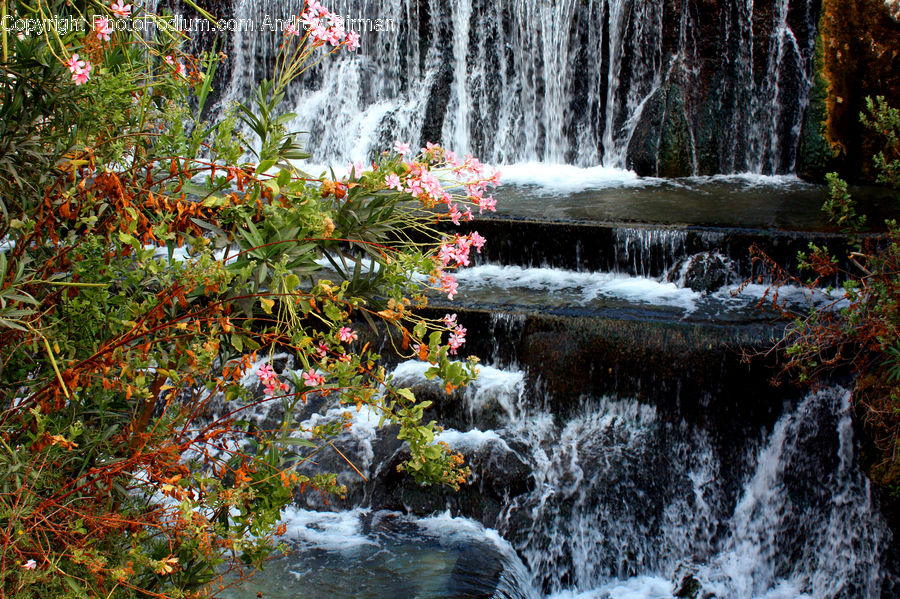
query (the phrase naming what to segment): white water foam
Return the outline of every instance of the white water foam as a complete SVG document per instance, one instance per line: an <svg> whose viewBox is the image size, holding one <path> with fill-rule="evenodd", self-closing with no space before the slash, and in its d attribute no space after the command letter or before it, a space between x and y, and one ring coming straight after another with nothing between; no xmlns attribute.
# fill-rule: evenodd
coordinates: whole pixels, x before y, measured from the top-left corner
<svg viewBox="0 0 900 599"><path fill-rule="evenodd" d="M688 311L696 310L696 302L703 295L686 288L679 288L676 284L643 277L604 272L580 272L549 268L526 268L518 266L503 266L492 263L459 270L456 274L457 278L465 288L497 287L505 289L517 288L552 293L569 292L578 297L582 305L598 298L618 298L634 302L675 307Z"/></svg>
<svg viewBox="0 0 900 599"><path fill-rule="evenodd" d="M351 510L339 512L306 510L290 506L283 514L282 521L287 527L286 538L300 542L308 546L323 549L337 551L345 551L365 545L378 545L375 541L363 533L359 517L366 512L358 508Z"/></svg>
<svg viewBox="0 0 900 599"><path fill-rule="evenodd" d="M501 180L504 185L535 186L560 194L572 193L592 189L614 188L632 186L653 185L657 179L639 177L632 171L619 168L602 166L582 167L565 164L553 164L538 162L527 162L495 166L501 172Z"/></svg>
<svg viewBox="0 0 900 599"><path fill-rule="evenodd" d="M711 294L694 291L687 287L680 287L664 278L642 277L606 272L583 272L552 268L530 268L492 264L484 264L459 270L456 274L465 295L468 290L518 290L532 294L546 294L567 299L569 305L584 306L596 300L613 299L638 304L676 308L688 315L701 308L715 312L731 310L752 309L764 298L772 299L777 291L778 300L793 308L812 306L839 309L846 306L845 293L842 289L809 289L793 285L786 285L776 289L764 284L728 285Z"/></svg>

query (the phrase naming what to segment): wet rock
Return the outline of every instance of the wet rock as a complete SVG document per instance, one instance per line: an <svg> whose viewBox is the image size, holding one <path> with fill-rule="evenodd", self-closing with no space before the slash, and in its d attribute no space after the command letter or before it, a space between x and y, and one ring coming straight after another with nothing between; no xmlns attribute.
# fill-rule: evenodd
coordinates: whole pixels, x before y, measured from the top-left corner
<svg viewBox="0 0 900 599"><path fill-rule="evenodd" d="M642 176L684 177L692 175L694 171L692 143L689 120L685 105L685 93L682 84L682 69L678 63L670 71L668 82L655 92L647 101L629 144L627 154L627 166Z"/></svg>
<svg viewBox="0 0 900 599"><path fill-rule="evenodd" d="M677 590L675 592L673 596L684 599L692 599L697 598L702 586L692 574L687 574L680 582Z"/></svg>
<svg viewBox="0 0 900 599"><path fill-rule="evenodd" d="M692 175L694 171L692 143L689 123L685 108L684 91L680 84L670 84L667 94L667 107L660 137L660 144L658 160L658 175L664 177L683 177Z"/></svg>
<svg viewBox="0 0 900 599"><path fill-rule="evenodd" d="M729 259L715 252L703 252L683 258L672 268L667 277L668 281L673 282L682 287L687 287L696 292L711 293L716 291L731 282L734 277L734 268Z"/></svg>
<svg viewBox="0 0 900 599"><path fill-rule="evenodd" d="M627 153L627 166L641 176L656 176L658 171L657 159L659 151L659 134L665 114L666 104L666 90L660 87L645 103L642 114L630 140Z"/></svg>
<svg viewBox="0 0 900 599"><path fill-rule="evenodd" d="M676 584L676 589L673 594L674 597L681 599L716 599L715 595L703 589L702 583L696 578L696 566L692 564L682 564L676 570L674 577Z"/></svg>
<svg viewBox="0 0 900 599"><path fill-rule="evenodd" d="M472 543L463 547L451 574L448 587L453 589L454 597L461 599L490 599L494 597L497 587L506 567L500 555L485 544L478 544Z"/></svg>

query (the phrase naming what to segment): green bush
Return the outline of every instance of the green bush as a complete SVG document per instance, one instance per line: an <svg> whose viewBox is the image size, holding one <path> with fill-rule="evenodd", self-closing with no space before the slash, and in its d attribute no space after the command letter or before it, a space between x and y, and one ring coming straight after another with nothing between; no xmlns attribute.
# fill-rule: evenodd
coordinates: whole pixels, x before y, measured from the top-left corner
<svg viewBox="0 0 900 599"><path fill-rule="evenodd" d="M185 55L182 40L165 30L152 41L118 31L104 39L101 17L111 18L123 5L39 0L35 4L13 3L17 16L74 16L96 24L85 32L48 31L21 39L7 39L0 77L0 195L3 217L0 227L0 473L0 597L199 597L228 570L259 566L277 545L279 515L296 493L312 488L341 494L333 475L302 476L294 468L332 446L334 437L351 419L301 432L292 409L315 393L351 411L370 406L408 443L411 457L403 467L420 483L458 486L468 474L460 456L435 440L436 424L421 422L427 403L393 384L369 345L362 345L354 328L369 325L387 333L400 354L432 363L428 376L442 378L449 390L473 379L477 360L452 360L466 333L456 322L427 320L416 315L429 289L453 295L456 285L451 273L485 242L478 234L448 236L435 231L435 223L471 216L470 207L493 208L484 191L497 180L474 159L461 160L432 144L410 159L402 143L345 177L307 175L296 164L304 156L297 135L285 129L292 116L279 113L283 92L310 62L355 46L355 35L344 32L335 46L311 34L287 30L277 70L247 104L228 109L218 123L201 120L218 57ZM285 419L274 431L255 430L242 414L260 402L283 404ZM297 373L275 373L268 362L275 351L291 353L303 368ZM239 404L233 413L211 420L208 405L217 397ZM265 387L262 399L243 383L254 370ZM256 161L242 163L245 148L256 148ZM321 276L321 260L327 259L336 275Z"/></svg>

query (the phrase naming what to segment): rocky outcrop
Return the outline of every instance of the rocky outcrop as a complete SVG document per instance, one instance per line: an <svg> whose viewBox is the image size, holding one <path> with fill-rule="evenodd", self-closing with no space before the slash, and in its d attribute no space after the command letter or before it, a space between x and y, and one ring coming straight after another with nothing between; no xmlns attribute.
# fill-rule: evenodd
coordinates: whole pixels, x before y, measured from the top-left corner
<svg viewBox="0 0 900 599"><path fill-rule="evenodd" d="M825 134L833 153L841 158L841 169L846 177L875 179L871 157L879 151L882 142L878 135L860 125L860 114L865 109L865 97L883 96L895 104L900 94L900 24L897 18L897 2L882 0L822 0L823 11L820 25L822 52L822 73L826 86L825 98L826 112L824 124Z"/></svg>
<svg viewBox="0 0 900 599"><path fill-rule="evenodd" d="M716 252L703 252L682 258L667 275L667 280L677 283L680 287L687 287L694 291L705 293L711 293L717 291L724 286L738 279L736 275L734 265L731 260Z"/></svg>
<svg viewBox="0 0 900 599"><path fill-rule="evenodd" d="M668 82L651 95L646 101L628 147L628 159L627 166L642 176L682 177L694 174L693 144L689 118L686 111L685 94L681 67L679 63L670 72Z"/></svg>

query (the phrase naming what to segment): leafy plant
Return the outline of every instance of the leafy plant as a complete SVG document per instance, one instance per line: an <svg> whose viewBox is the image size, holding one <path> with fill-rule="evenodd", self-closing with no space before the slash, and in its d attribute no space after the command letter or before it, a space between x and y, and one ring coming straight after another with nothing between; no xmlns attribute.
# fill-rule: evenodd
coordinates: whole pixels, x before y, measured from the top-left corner
<svg viewBox="0 0 900 599"><path fill-rule="evenodd" d="M313 34L287 30L275 83L263 83L254 103L226 112L219 123L201 119L217 58L187 56L174 38L146 39L116 30L105 35L101 19L126 10L122 3L39 2L15 6L21 14L70 13L96 23L85 35L55 31L12 48L3 68L18 78L0 82L7 119L0 135L3 188L20 190L5 205L0 278L0 597L114 596L195 597L211 593L211 583L230 570L259 566L278 545L280 513L298 491L344 492L329 473L301 474L295 469L321 451L336 450L335 437L351 419L306 429L295 421L294 408L314 397L350 413L366 406L394 425L411 450L404 468L420 483L459 486L468 474L460 456L435 440L436 422L422 423L426 407L409 389L397 387L357 331L367 321L404 356L430 362L429 376L442 378L449 390L473 380L477 360L453 360L466 331L454 321L431 321L415 314L431 292L456 293L452 270L464 266L485 241L476 233L450 236L436 232L435 222L471 217L471 207L493 209L493 200L483 194L497 179L472 157L463 161L433 144L412 157L403 143L345 177L303 175L293 162L303 156L279 109L283 88L320 55L355 47L356 34L338 31L328 12L311 3L307 15L332 25ZM258 430L245 414L266 403L282 406L284 418L276 430ZM242 118L256 138L256 161L243 161L243 139L233 131ZM289 353L301 367L292 372L275 372L274 354ZM44 125L28 132L35 118ZM59 109L61 97L74 103Z"/></svg>
<svg viewBox="0 0 900 599"><path fill-rule="evenodd" d="M828 279L842 278L845 295L839 304L810 310L807 314L788 314L795 319L779 345L786 353L787 361L782 374L791 374L805 382L816 382L840 372L854 374L853 405L867 432L867 458L870 474L876 482L890 489L900 488L900 398L900 287L900 228L896 221L886 221L885 232L875 234L865 231L865 217L859 214L845 182L834 173L828 176L830 196L822 208L847 237L850 247L845 256L834 257L824 248L812 245L808 253L801 254L800 261L815 277L805 285L813 287ZM900 143L900 111L890 107L883 98L869 99L860 122L882 135L885 147L875 159L881 171L879 181L900 192Z"/></svg>

